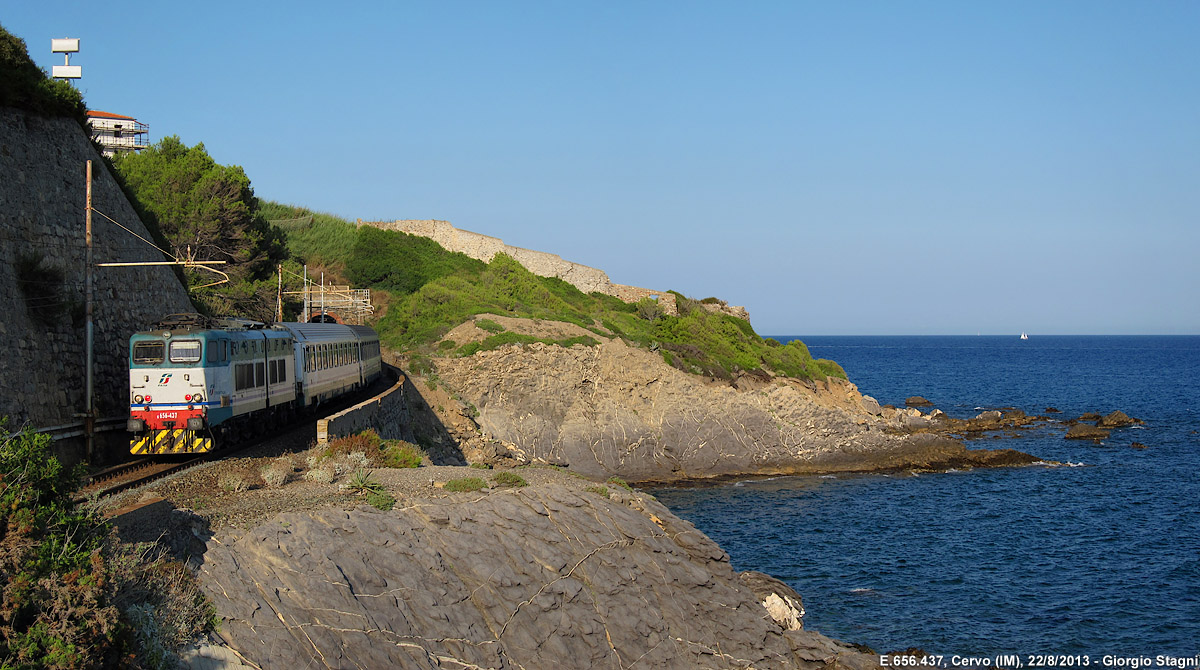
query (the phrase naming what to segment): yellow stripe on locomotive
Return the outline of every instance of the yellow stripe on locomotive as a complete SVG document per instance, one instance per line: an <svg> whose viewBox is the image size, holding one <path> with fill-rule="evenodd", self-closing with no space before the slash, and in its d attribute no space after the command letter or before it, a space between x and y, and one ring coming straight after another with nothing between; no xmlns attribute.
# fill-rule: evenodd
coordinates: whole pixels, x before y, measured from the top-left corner
<svg viewBox="0 0 1200 670"><path fill-rule="evenodd" d="M130 441L130 452L135 455L161 455L195 453L207 453L213 449L213 439L197 431L182 429L150 430L144 435Z"/></svg>

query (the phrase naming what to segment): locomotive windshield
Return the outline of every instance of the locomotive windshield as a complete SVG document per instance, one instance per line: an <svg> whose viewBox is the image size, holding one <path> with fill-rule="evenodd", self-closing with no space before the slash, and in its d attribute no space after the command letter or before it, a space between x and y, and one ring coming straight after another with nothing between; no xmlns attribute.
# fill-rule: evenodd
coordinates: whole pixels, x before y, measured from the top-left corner
<svg viewBox="0 0 1200 670"><path fill-rule="evenodd" d="M195 363L201 361L201 342L197 340L175 340L170 342L169 353L169 360L173 363Z"/></svg>
<svg viewBox="0 0 1200 670"><path fill-rule="evenodd" d="M164 358L164 343L161 341L143 341L134 343L132 356L134 363L155 365L163 363Z"/></svg>

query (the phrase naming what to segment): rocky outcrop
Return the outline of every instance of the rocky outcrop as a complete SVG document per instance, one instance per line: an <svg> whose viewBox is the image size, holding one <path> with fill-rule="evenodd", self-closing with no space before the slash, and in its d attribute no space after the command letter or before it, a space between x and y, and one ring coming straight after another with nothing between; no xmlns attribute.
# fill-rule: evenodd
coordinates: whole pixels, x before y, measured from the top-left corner
<svg viewBox="0 0 1200 670"><path fill-rule="evenodd" d="M1086 439L1096 441L1104 439L1109 437L1111 431L1087 424L1079 423L1070 427L1065 435L1065 439L1078 439L1082 440Z"/></svg>
<svg viewBox="0 0 1200 670"><path fill-rule="evenodd" d="M719 546L648 496L620 491L608 497L552 483L529 488L406 500L388 513L367 508L286 513L240 536L216 536L204 557L201 582L222 618L221 637L243 657L266 667L397 668L473 667L490 668L761 668L876 667L877 658L798 626L780 625L766 609L778 599L780 616L801 605L794 591L764 575L737 576Z"/></svg>
<svg viewBox="0 0 1200 670"><path fill-rule="evenodd" d="M891 410L860 394L852 383L838 379L816 382L782 378L742 378L732 384L712 381L674 369L657 354L612 339L595 346L511 345L465 358L443 358L436 361L438 378L472 408L479 430L492 444L501 444L516 462L542 462L566 466L592 477L615 475L641 482L743 475L789 474L917 468L959 467L994 462L995 456L969 451L955 441L935 435L912 435L907 432L930 425L932 419L915 409Z"/></svg>
<svg viewBox="0 0 1200 670"><path fill-rule="evenodd" d="M1098 420L1097 426L1101 428L1118 428L1144 424L1144 421L1131 417L1119 410L1107 414Z"/></svg>

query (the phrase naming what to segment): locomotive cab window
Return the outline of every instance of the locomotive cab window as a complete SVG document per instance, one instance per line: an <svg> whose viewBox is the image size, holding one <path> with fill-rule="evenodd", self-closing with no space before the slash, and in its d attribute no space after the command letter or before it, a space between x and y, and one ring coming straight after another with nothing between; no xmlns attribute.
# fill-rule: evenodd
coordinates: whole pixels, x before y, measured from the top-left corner
<svg viewBox="0 0 1200 670"><path fill-rule="evenodd" d="M201 342L197 340L175 340L170 343L169 350L169 360L173 363L195 363L201 361Z"/></svg>
<svg viewBox="0 0 1200 670"><path fill-rule="evenodd" d="M163 341L145 341L135 343L133 349L133 362L141 364L161 364L164 359L164 353L165 347Z"/></svg>

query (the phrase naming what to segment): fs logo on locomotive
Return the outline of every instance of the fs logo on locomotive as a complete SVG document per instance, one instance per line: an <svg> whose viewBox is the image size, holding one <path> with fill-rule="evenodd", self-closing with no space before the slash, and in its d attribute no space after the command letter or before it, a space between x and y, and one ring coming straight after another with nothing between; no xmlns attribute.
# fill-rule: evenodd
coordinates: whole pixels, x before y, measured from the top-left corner
<svg viewBox="0 0 1200 670"><path fill-rule="evenodd" d="M157 385L163 386L161 385L167 385L170 380L172 376L172 373L163 373Z"/></svg>

